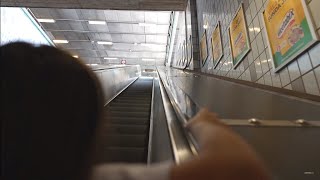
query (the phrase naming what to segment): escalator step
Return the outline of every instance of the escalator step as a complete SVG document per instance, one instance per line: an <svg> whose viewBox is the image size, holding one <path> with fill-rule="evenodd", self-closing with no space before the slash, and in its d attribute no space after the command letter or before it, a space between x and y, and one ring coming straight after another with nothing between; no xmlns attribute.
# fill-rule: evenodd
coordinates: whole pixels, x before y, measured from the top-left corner
<svg viewBox="0 0 320 180"><path fill-rule="evenodd" d="M117 117L109 118L107 117L109 122L113 124L117 124L130 125L145 125L149 123L149 117L147 118L141 118L125 117Z"/></svg>
<svg viewBox="0 0 320 180"><path fill-rule="evenodd" d="M141 163L146 162L146 157L147 150L144 148L129 148L113 147L109 147L105 149L104 148L105 154L101 157L99 158L101 162L117 162L136 163Z"/></svg>
<svg viewBox="0 0 320 180"><path fill-rule="evenodd" d="M146 147L147 138L146 135L134 135L116 134L111 134L113 135L108 135L106 146L109 147L135 147L142 148Z"/></svg>
<svg viewBox="0 0 320 180"><path fill-rule="evenodd" d="M132 106L134 107L130 106L132 107L115 106L113 106L109 108L109 111L115 111L130 112L148 112L150 111L150 107L138 107Z"/></svg>
<svg viewBox="0 0 320 180"><path fill-rule="evenodd" d="M131 112L115 111L111 111L110 110L109 115L111 118L118 117L131 117L144 118L148 118L150 113L148 112Z"/></svg>
<svg viewBox="0 0 320 180"><path fill-rule="evenodd" d="M108 132L108 133L113 134L128 134L133 135L135 134L139 135L148 133L149 128L148 127L147 125L131 125L115 124L111 124L107 126Z"/></svg>

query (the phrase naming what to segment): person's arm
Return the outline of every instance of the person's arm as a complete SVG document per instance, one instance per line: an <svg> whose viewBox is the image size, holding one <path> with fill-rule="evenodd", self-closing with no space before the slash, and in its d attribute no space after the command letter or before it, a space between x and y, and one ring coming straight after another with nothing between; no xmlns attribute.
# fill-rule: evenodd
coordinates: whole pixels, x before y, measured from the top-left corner
<svg viewBox="0 0 320 180"><path fill-rule="evenodd" d="M266 180L270 179L269 175L261 160L257 156L253 149L239 136L230 129L226 125L219 121L215 114L211 113L207 110L202 110L188 123L187 127L195 137L199 144L200 148L199 155L193 159L189 161L173 167L171 171L171 180L197 180L201 179L210 180L208 179L217 180Z"/></svg>

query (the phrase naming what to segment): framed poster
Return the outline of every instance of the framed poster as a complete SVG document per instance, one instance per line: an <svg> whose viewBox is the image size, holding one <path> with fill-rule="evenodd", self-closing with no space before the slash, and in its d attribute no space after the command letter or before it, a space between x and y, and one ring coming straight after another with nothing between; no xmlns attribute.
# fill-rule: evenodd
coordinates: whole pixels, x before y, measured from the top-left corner
<svg viewBox="0 0 320 180"><path fill-rule="evenodd" d="M208 56L207 41L206 31L205 31L200 41L200 55L202 66L204 65L206 61Z"/></svg>
<svg viewBox="0 0 320 180"><path fill-rule="evenodd" d="M215 68L223 56L223 47L222 43L221 34L220 21L218 21L218 22L214 29L212 33L211 44L212 42L212 50L213 62L214 68Z"/></svg>
<svg viewBox="0 0 320 180"><path fill-rule="evenodd" d="M243 3L241 3L240 7L239 7L234 16L228 29L230 45L232 61L234 66L235 69L251 49L250 42L248 34L246 19L244 13Z"/></svg>
<svg viewBox="0 0 320 180"><path fill-rule="evenodd" d="M285 0L277 1L273 0L269 0L266 5L265 9L262 13L265 29L266 36L268 40L269 52L272 58L274 68L276 72L278 71L291 61L308 48L317 41L318 37L317 36L306 5L305 0L283 1Z"/></svg>

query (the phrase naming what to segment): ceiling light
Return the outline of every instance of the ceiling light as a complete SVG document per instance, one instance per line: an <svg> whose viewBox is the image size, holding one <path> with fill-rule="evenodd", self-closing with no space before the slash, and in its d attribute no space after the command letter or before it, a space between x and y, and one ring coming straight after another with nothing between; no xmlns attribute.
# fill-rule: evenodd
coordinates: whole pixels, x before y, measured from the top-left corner
<svg viewBox="0 0 320 180"><path fill-rule="evenodd" d="M105 25L106 23L106 21L88 21L89 24L101 25Z"/></svg>
<svg viewBox="0 0 320 180"><path fill-rule="evenodd" d="M54 43L59 44L65 44L70 42L67 40L53 40Z"/></svg>
<svg viewBox="0 0 320 180"><path fill-rule="evenodd" d="M157 46L159 44L155 44L145 43L141 43L141 46Z"/></svg>
<svg viewBox="0 0 320 180"><path fill-rule="evenodd" d="M89 66L97 66L99 64L86 64Z"/></svg>
<svg viewBox="0 0 320 180"><path fill-rule="evenodd" d="M55 20L53 19L38 19L37 18L38 22L45 23L55 23Z"/></svg>
<svg viewBox="0 0 320 180"><path fill-rule="evenodd" d="M104 57L104 59L109 60L115 60L119 58L109 57Z"/></svg>
<svg viewBox="0 0 320 180"><path fill-rule="evenodd" d="M206 29L208 28L208 25L203 25L203 28Z"/></svg>
<svg viewBox="0 0 320 180"><path fill-rule="evenodd" d="M139 26L144 26L145 27L152 26L156 26L158 24L146 23L139 23Z"/></svg>
<svg viewBox="0 0 320 180"><path fill-rule="evenodd" d="M135 46L139 44L135 42L134 44Z"/></svg>
<svg viewBox="0 0 320 180"><path fill-rule="evenodd" d="M143 58L142 61L155 61L155 59L153 59Z"/></svg>
<svg viewBox="0 0 320 180"><path fill-rule="evenodd" d="M112 45L113 43L114 42L101 41L97 41L97 44L106 45Z"/></svg>
<svg viewBox="0 0 320 180"><path fill-rule="evenodd" d="M252 31L259 32L262 30L258 27L252 27L254 28L249 28L249 31L254 32Z"/></svg>
<svg viewBox="0 0 320 180"><path fill-rule="evenodd" d="M74 58L79 58L79 56L77 55L73 55Z"/></svg>

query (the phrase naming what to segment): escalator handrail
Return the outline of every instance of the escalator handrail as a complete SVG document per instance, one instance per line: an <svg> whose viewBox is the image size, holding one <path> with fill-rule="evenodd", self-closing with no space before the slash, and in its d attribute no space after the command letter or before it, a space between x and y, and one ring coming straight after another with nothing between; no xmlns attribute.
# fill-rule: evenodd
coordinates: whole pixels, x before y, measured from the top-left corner
<svg viewBox="0 0 320 180"><path fill-rule="evenodd" d="M150 114L149 129L149 133L148 146L147 163L148 165L151 164L152 158L152 147L153 131L153 126L154 112L153 114L154 106L154 94L155 90L154 89L155 83L155 79L153 78L152 86L152 90L151 107Z"/></svg>
<svg viewBox="0 0 320 180"><path fill-rule="evenodd" d="M185 138L188 144L190 151L191 151L190 154L195 155L199 154L198 153L198 148L199 150L197 143L191 133L187 131L184 127L186 125L187 121L186 117L183 114L179 108L177 104L174 100L173 96L170 92L168 88L165 83L164 83L162 78L160 76L158 71L158 74L160 81L161 95L166 94L168 98L168 100L165 99L165 97L162 97L163 103L164 101L164 106L166 106L166 103L170 104L177 118L176 120L180 125L182 128L183 137ZM168 123L168 128L172 145L174 157L176 161L176 163L179 163L179 157L175 157L178 156L179 156L179 154L176 149L175 146L175 141L172 136L172 132L170 132L170 128ZM164 107L165 109L167 108L165 107Z"/></svg>

